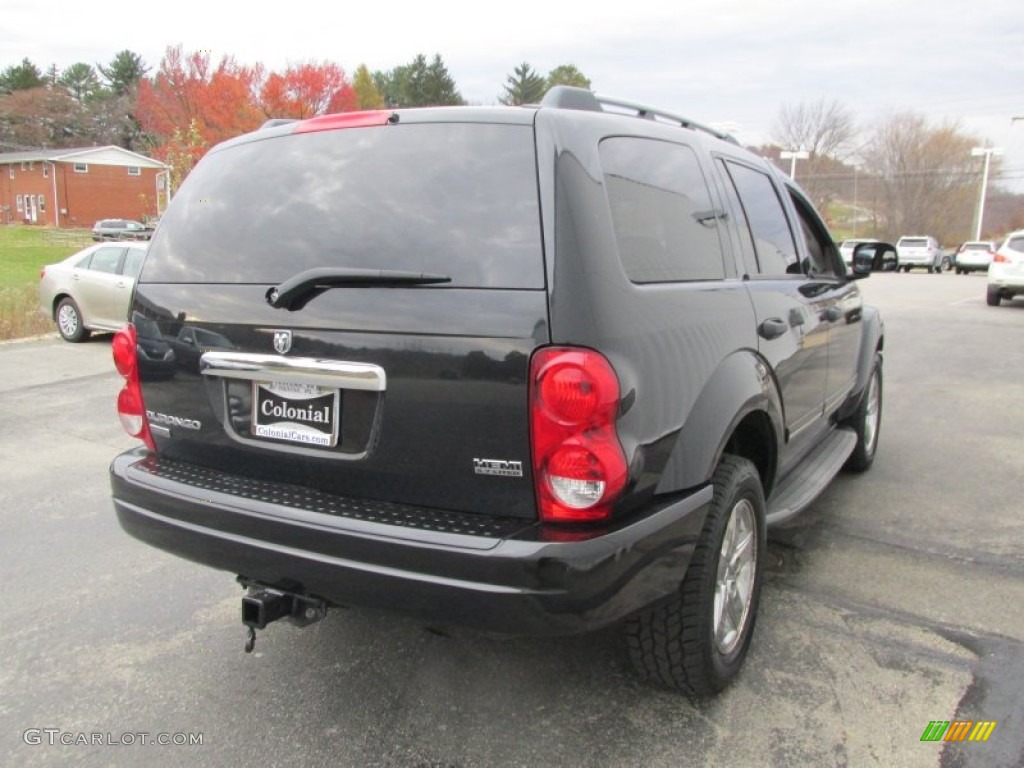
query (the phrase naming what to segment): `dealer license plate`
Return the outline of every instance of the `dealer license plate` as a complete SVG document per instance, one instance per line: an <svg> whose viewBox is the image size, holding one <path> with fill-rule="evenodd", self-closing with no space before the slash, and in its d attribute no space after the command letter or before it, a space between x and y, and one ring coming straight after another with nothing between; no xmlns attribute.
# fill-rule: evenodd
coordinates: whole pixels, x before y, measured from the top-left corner
<svg viewBox="0 0 1024 768"><path fill-rule="evenodd" d="M338 441L340 418L340 390L310 384L275 382L253 382L253 409L252 434L260 438L320 447L335 447Z"/></svg>

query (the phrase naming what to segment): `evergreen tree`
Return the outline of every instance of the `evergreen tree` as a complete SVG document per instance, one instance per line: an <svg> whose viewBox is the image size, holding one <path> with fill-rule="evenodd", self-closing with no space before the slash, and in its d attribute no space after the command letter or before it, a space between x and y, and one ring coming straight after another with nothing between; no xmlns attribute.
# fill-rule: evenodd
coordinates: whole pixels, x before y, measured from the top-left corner
<svg viewBox="0 0 1024 768"><path fill-rule="evenodd" d="M546 91L546 80L534 70L526 61L514 68L513 73L508 76L504 95L498 98L501 103L507 105L519 105L536 103L540 101Z"/></svg>
<svg viewBox="0 0 1024 768"><path fill-rule="evenodd" d="M135 87L139 80L143 78L150 68L145 65L141 56L125 48L115 55L108 66L97 65L98 70L107 82L108 87L118 96L134 94Z"/></svg>
<svg viewBox="0 0 1024 768"><path fill-rule="evenodd" d="M96 96L101 90L101 85L96 73L92 66L86 63L78 62L64 69L56 83L65 88L68 92L79 104Z"/></svg>
<svg viewBox="0 0 1024 768"><path fill-rule="evenodd" d="M429 65L424 54L419 54L409 64L396 67L389 72L375 72L372 77L376 89L387 107L416 107L446 105L461 105L465 103L445 65L440 55L436 53Z"/></svg>
<svg viewBox="0 0 1024 768"><path fill-rule="evenodd" d="M591 80L583 75L583 74L574 64L563 64L551 70L548 75L547 80L547 87L550 88L560 85L573 86L587 89L591 89Z"/></svg>
<svg viewBox="0 0 1024 768"><path fill-rule="evenodd" d="M42 72L28 58L24 58L21 64L7 67L0 75L0 94L11 93L15 91L42 87L47 84Z"/></svg>
<svg viewBox="0 0 1024 768"><path fill-rule="evenodd" d="M465 103L457 88L454 80L449 73L440 55L436 53L434 58L427 68L425 77L422 85L424 105L439 106L460 106Z"/></svg>

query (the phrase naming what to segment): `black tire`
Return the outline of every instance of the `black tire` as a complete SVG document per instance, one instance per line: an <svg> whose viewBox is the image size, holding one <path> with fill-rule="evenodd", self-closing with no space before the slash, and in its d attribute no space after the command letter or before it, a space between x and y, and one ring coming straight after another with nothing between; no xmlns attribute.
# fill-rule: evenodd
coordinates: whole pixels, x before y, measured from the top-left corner
<svg viewBox="0 0 1024 768"><path fill-rule="evenodd" d="M882 370L882 356L876 353L874 364L870 378L856 410L846 423L853 428L857 436L857 443L855 449L846 462L845 469L857 472L864 472L871 467L876 453L881 422L883 395Z"/></svg>
<svg viewBox="0 0 1024 768"><path fill-rule="evenodd" d="M997 288L993 286L987 286L986 301L989 306L999 306L1001 301L1001 297Z"/></svg>
<svg viewBox="0 0 1024 768"><path fill-rule="evenodd" d="M89 337L90 333L84 326L81 313L75 302L70 297L65 297L58 303L55 314L58 331L63 339L69 342L75 343L83 341Z"/></svg>
<svg viewBox="0 0 1024 768"><path fill-rule="evenodd" d="M943 257L940 266L941 271L948 271L952 268L952 264L951 260L947 257Z"/></svg>
<svg viewBox="0 0 1024 768"><path fill-rule="evenodd" d="M626 636L631 660L641 675L695 698L713 696L730 684L741 669L753 634L764 570L766 533L764 497L759 473L749 460L726 454L713 477L714 496L702 533L680 587L674 595L641 612L626 623ZM716 633L716 593L725 594L727 605L741 611L738 618L723 610ZM724 545L731 549L733 566L720 575L718 569Z"/></svg>

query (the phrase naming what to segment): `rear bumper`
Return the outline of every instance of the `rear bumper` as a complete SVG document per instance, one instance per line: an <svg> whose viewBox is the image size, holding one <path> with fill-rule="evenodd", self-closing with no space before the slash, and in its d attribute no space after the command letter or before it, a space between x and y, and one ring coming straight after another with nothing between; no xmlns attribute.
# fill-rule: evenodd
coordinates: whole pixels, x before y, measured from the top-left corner
<svg viewBox="0 0 1024 768"><path fill-rule="evenodd" d="M523 520L436 512L392 505L329 499L296 486L267 483L197 468L150 455L139 449L118 456L110 466L113 500L121 526L131 535L165 551L272 586L340 603L390 609L432 621L449 622L507 634L553 635L583 632L611 624L678 588L700 533L713 494L710 487L651 506L643 515L599 532L565 532Z"/></svg>

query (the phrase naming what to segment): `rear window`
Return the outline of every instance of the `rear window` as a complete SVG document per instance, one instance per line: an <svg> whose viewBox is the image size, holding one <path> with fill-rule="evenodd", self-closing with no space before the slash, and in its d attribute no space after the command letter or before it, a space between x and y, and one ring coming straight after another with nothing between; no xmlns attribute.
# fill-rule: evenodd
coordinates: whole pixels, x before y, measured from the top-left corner
<svg viewBox="0 0 1024 768"><path fill-rule="evenodd" d="M899 241L899 247L928 247L928 241L924 238L904 238Z"/></svg>
<svg viewBox="0 0 1024 768"><path fill-rule="evenodd" d="M987 251L992 249L991 243L982 243L979 242L975 243L966 243L963 250L972 250Z"/></svg>
<svg viewBox="0 0 1024 768"><path fill-rule="evenodd" d="M1024 236L1009 237L1005 246L1016 251L1020 251L1024 252Z"/></svg>
<svg viewBox="0 0 1024 768"><path fill-rule="evenodd" d="M165 215L159 232L152 242L142 275L142 282L276 283L304 270L327 266L414 271L445 274L456 287L543 288L544 278L533 133L531 125L449 124L394 125L325 131L251 141L211 153L193 170Z"/></svg>

